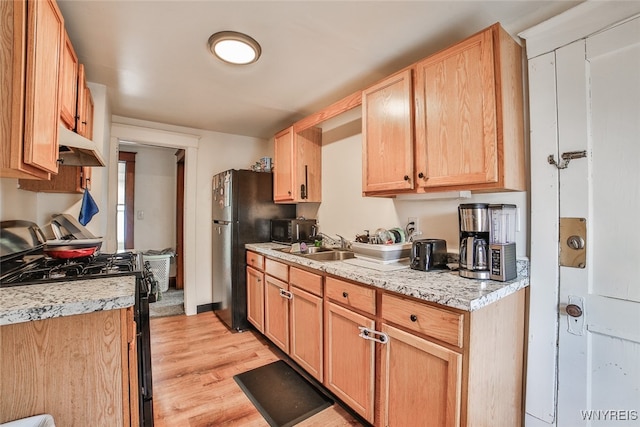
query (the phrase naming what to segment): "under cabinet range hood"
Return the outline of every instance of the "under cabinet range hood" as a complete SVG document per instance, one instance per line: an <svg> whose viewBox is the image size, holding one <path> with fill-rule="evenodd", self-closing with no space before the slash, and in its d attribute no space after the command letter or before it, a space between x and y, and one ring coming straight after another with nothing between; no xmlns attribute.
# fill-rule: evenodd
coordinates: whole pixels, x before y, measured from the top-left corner
<svg viewBox="0 0 640 427"><path fill-rule="evenodd" d="M68 129L61 124L59 127L59 157L62 165L69 166L105 166L105 163L100 152L98 150L96 144L92 141Z"/></svg>

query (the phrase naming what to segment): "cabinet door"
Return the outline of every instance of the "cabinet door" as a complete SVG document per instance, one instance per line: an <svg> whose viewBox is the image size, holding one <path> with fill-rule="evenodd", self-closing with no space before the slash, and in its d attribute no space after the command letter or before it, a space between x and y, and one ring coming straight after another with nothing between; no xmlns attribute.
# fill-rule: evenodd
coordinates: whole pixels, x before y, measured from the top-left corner
<svg viewBox="0 0 640 427"><path fill-rule="evenodd" d="M60 88L60 68L62 60L62 49L64 41L64 26L62 16L54 0L29 2L27 7L28 19L27 29L26 82L26 92L24 134L24 162L52 173L57 173L59 108Z"/></svg>
<svg viewBox="0 0 640 427"><path fill-rule="evenodd" d="M67 33L65 31L65 41L63 50L61 74L62 75L61 84L61 95L60 118L61 122L70 130L75 130L76 124L76 114L78 91L78 59Z"/></svg>
<svg viewBox="0 0 640 427"><path fill-rule="evenodd" d="M295 161L294 154L293 127L288 129L276 135L274 141L274 164L273 168L274 190L274 201L281 202L293 201L295 196L294 191L294 173Z"/></svg>
<svg viewBox="0 0 640 427"><path fill-rule="evenodd" d="M396 190L409 190L414 188L413 167L413 116L412 83L411 70L405 70L363 91L362 100L363 154L363 193Z"/></svg>
<svg viewBox="0 0 640 427"><path fill-rule="evenodd" d="M350 407L372 424L374 420L374 410L375 346L373 341L360 338L358 326L362 326L373 329L375 324L373 320L325 300L325 386L334 393Z"/></svg>
<svg viewBox="0 0 640 427"><path fill-rule="evenodd" d="M265 274L264 279L265 283L264 296L265 300L264 329L264 334L275 344L288 354L289 350L289 313L288 284L285 282Z"/></svg>
<svg viewBox="0 0 640 427"><path fill-rule="evenodd" d="M93 122L94 102L86 82L86 76L84 64L79 64L78 69L78 94L77 115L76 132L81 135L91 140L93 136Z"/></svg>
<svg viewBox="0 0 640 427"><path fill-rule="evenodd" d="M0 424L5 422L41 413L51 413L58 426L128 426L130 394L139 392L131 375L136 369L129 370L128 359L137 364L135 349L130 347L135 337L132 313L130 309L106 310L72 316L60 317L1 326L2 346L0 358L0 370L2 377L0 384ZM135 392L129 391L135 386Z"/></svg>
<svg viewBox="0 0 640 427"><path fill-rule="evenodd" d="M248 321L254 325L260 333L264 333L264 274L261 272L251 267L247 267L247 315Z"/></svg>
<svg viewBox="0 0 640 427"><path fill-rule="evenodd" d="M53 193L83 193L85 188L90 189L91 167L69 166L60 166L57 175L52 175L50 180L18 179L20 189L29 191Z"/></svg>
<svg viewBox="0 0 640 427"><path fill-rule="evenodd" d="M418 419L423 427L450 427L459 426L460 419L462 355L426 340L383 323L382 330L390 339L383 347L381 359L381 399L383 425L390 427L401 427L415 424Z"/></svg>
<svg viewBox="0 0 640 427"><path fill-rule="evenodd" d="M419 186L425 188L490 183L498 181L498 150L496 120L496 101L493 41L491 28L418 63L415 67L416 79L416 170Z"/></svg>
<svg viewBox="0 0 640 427"><path fill-rule="evenodd" d="M84 92L84 104L83 119L82 123L84 128L83 136L89 139L93 138L94 109L94 102L89 88L85 83Z"/></svg>
<svg viewBox="0 0 640 427"><path fill-rule="evenodd" d="M295 286L291 286L290 290L293 296L291 303L291 332L290 355L298 364L319 381L322 382L323 378L323 311L322 298L305 291Z"/></svg>

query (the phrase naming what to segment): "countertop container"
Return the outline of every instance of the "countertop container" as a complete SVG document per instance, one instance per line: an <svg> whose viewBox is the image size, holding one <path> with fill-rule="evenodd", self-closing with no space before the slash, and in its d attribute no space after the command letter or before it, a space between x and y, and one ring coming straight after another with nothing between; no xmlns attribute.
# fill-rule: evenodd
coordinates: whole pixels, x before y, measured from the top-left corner
<svg viewBox="0 0 640 427"><path fill-rule="evenodd" d="M384 263L387 262L395 262L404 259L409 258L411 251L412 243L384 244L369 244L365 243L351 242L351 249L357 258L366 258L375 261Z"/></svg>

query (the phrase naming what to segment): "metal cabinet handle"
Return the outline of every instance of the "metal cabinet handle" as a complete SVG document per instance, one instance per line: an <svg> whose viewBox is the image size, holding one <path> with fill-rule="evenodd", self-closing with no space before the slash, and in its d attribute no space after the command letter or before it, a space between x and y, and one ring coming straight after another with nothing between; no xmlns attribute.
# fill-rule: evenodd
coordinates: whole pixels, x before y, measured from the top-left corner
<svg viewBox="0 0 640 427"><path fill-rule="evenodd" d="M359 326L360 333L358 336L362 338L367 340L371 340L382 344L386 344L390 339L386 333L370 329L365 327Z"/></svg>
<svg viewBox="0 0 640 427"><path fill-rule="evenodd" d="M343 291L342 295L344 298L348 298L348 293L345 291Z"/></svg>
<svg viewBox="0 0 640 427"><path fill-rule="evenodd" d="M281 288L280 287L279 292L280 296L284 298L286 298L290 300L293 298L293 294L292 293Z"/></svg>
<svg viewBox="0 0 640 427"><path fill-rule="evenodd" d="M410 316L410 320L413 322L416 322L418 319L416 315L415 314L411 314Z"/></svg>
<svg viewBox="0 0 640 427"><path fill-rule="evenodd" d="M403 179L406 181L409 181L410 179L411 178L407 175L405 175Z"/></svg>

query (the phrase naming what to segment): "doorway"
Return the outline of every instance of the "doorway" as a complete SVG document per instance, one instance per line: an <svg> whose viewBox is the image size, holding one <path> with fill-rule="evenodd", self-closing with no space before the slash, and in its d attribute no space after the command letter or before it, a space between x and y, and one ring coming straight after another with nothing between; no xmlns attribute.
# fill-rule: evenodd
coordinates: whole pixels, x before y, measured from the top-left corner
<svg viewBox="0 0 640 427"><path fill-rule="evenodd" d="M187 315L197 314L197 308L195 296L196 288L195 280L196 276L195 260L196 256L196 210L188 207L196 205L197 181L197 172L196 168L199 136L117 123L113 123L111 127L111 137L112 153L117 153L120 143L138 144L156 147L170 148L174 150L184 150L183 162L183 203L184 207L181 211L183 225L180 227L182 231L181 259L184 296L184 307ZM109 174L111 182L109 197L110 201L109 206L113 210L111 214L114 219L110 226L115 228L117 193L117 169ZM117 158L114 154L109 164L117 165ZM174 165L176 161L174 156Z"/></svg>

